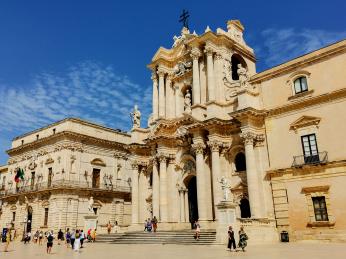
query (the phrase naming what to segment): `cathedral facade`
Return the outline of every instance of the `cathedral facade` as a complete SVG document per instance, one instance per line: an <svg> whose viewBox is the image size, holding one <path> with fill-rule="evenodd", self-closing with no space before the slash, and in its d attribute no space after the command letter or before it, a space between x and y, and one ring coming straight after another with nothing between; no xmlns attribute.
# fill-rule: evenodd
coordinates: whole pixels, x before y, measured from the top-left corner
<svg viewBox="0 0 346 259"><path fill-rule="evenodd" d="M152 72L153 89L152 112L147 127L141 127L141 114L136 106L132 114L133 128L129 133L119 131L74 118L66 119L13 139L7 165L0 167L1 181L1 208L0 225L24 231L41 229L94 228L104 232L108 223L117 224L122 231L142 230L143 223L147 218L157 217L160 230L188 230L197 219L204 229L216 229L218 242L225 242L228 226L232 224L236 230L243 225L253 242L278 242L283 231L288 232L291 240L317 239L326 240L346 240L346 224L344 203L346 196L343 187L346 183L346 142L343 134L346 130L346 120L343 111L346 107L346 40L336 43L256 74L256 58L253 50L243 39L244 26L237 20L229 20L226 30L219 28L214 32L208 27L200 36L184 27L180 36L175 36L172 48L159 48L148 67Z"/></svg>

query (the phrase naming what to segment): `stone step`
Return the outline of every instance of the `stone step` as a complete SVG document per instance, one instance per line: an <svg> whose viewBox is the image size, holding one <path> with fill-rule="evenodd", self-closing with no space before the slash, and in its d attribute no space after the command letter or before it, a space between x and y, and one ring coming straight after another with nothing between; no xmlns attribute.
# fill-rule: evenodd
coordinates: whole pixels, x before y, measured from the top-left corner
<svg viewBox="0 0 346 259"><path fill-rule="evenodd" d="M122 233L102 234L97 236L97 242L102 242L114 244L173 244L192 245L215 244L216 238L216 230L205 230L201 232L200 237L198 241L193 238L195 232L192 230L184 230L182 231L174 231L146 232L132 232Z"/></svg>

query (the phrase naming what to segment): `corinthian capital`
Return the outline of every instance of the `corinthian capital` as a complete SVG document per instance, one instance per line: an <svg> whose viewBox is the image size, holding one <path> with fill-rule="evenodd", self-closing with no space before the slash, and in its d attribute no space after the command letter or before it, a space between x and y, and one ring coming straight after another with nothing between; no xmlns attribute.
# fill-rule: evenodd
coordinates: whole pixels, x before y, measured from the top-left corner
<svg viewBox="0 0 346 259"><path fill-rule="evenodd" d="M166 163L168 158L166 154L161 153L157 155L157 157L160 163Z"/></svg>
<svg viewBox="0 0 346 259"><path fill-rule="evenodd" d="M242 132L240 135L241 139L244 141L245 145L253 145L256 137L256 134L252 132Z"/></svg>
<svg viewBox="0 0 346 259"><path fill-rule="evenodd" d="M190 53L191 58L194 60L198 60L201 55L201 51L197 48L193 48Z"/></svg>
<svg viewBox="0 0 346 259"><path fill-rule="evenodd" d="M219 152L220 150L220 148L222 144L221 142L214 140L210 141L207 142L207 143L210 148L212 152Z"/></svg>
<svg viewBox="0 0 346 259"><path fill-rule="evenodd" d="M198 154L203 154L204 150L206 147L204 143L195 143L197 144L192 144L192 147L195 153Z"/></svg>
<svg viewBox="0 0 346 259"><path fill-rule="evenodd" d="M164 68L160 67L159 67L157 71L157 75L158 73L159 77L163 77L164 76L166 72Z"/></svg>
<svg viewBox="0 0 346 259"><path fill-rule="evenodd" d="M156 72L152 72L152 74L151 79L155 82L157 82L157 73Z"/></svg>
<svg viewBox="0 0 346 259"><path fill-rule="evenodd" d="M131 165L132 169L133 169L136 170L134 169L138 170L139 166L137 162L135 160L134 163L133 161Z"/></svg>

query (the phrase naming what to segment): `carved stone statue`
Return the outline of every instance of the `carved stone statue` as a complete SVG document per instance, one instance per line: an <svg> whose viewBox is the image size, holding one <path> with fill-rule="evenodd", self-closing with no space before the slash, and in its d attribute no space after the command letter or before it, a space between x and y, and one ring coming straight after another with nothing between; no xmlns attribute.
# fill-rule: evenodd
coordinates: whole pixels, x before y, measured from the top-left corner
<svg viewBox="0 0 346 259"><path fill-rule="evenodd" d="M94 200L92 196L89 198L88 206L88 210L91 212L93 212L93 208Z"/></svg>
<svg viewBox="0 0 346 259"><path fill-rule="evenodd" d="M140 124L141 114L139 110L138 111L138 106L136 105L135 104L133 112L130 114L132 119L133 127L134 128L140 128Z"/></svg>
<svg viewBox="0 0 346 259"><path fill-rule="evenodd" d="M191 70L192 66L192 62L190 61L184 62L182 61L178 63L174 68L174 72L176 76L181 76L185 74L187 72Z"/></svg>
<svg viewBox="0 0 346 259"><path fill-rule="evenodd" d="M188 113L192 112L191 111L191 97L190 90L187 90L184 98L184 111Z"/></svg>
<svg viewBox="0 0 346 259"><path fill-rule="evenodd" d="M222 185L221 186L223 193L223 200L225 201L229 201L230 199L230 189L231 185L229 181L226 177L222 176L221 180L218 182Z"/></svg>
<svg viewBox="0 0 346 259"><path fill-rule="evenodd" d="M249 87L248 86L249 76L246 68L245 68L240 64L238 64L238 66L237 73L239 77L240 87L245 88Z"/></svg>

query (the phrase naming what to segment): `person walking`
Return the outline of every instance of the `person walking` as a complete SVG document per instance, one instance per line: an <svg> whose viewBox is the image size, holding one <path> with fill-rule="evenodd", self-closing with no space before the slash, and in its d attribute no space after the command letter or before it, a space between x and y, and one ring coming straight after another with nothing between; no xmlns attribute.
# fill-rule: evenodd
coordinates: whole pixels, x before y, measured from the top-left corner
<svg viewBox="0 0 346 259"><path fill-rule="evenodd" d="M52 231L48 233L47 238L47 254L50 254L51 252L51 250L53 246L53 239L54 241L53 231Z"/></svg>
<svg viewBox="0 0 346 259"><path fill-rule="evenodd" d="M72 249L76 252L79 252L80 246L80 236L81 238L79 230L76 230L75 235L74 248Z"/></svg>
<svg viewBox="0 0 346 259"><path fill-rule="evenodd" d="M195 221L194 225L195 231L195 239L198 241L200 237L200 225L198 221L199 220Z"/></svg>
<svg viewBox="0 0 346 259"><path fill-rule="evenodd" d="M8 248L11 240L11 236L9 228L6 233L6 237L5 242L4 252L8 252Z"/></svg>
<svg viewBox="0 0 346 259"><path fill-rule="evenodd" d="M65 240L67 248L68 248L71 242L71 234L69 230L69 228L67 228L65 236Z"/></svg>
<svg viewBox="0 0 346 259"><path fill-rule="evenodd" d="M244 230L243 226L241 226L239 232L239 242L238 246L242 249L243 252L245 252L245 248L247 245L248 236L247 235Z"/></svg>
<svg viewBox="0 0 346 259"><path fill-rule="evenodd" d="M95 242L96 240L96 234L97 236L96 231L96 229L94 229L91 233L92 238L92 242Z"/></svg>
<svg viewBox="0 0 346 259"><path fill-rule="evenodd" d="M155 215L152 220L152 225L155 233L157 230L158 225L157 227L157 225L158 221Z"/></svg>
<svg viewBox="0 0 346 259"><path fill-rule="evenodd" d="M38 242L39 240L39 245L42 245L43 236L43 232L42 229L39 233L39 237Z"/></svg>
<svg viewBox="0 0 346 259"><path fill-rule="evenodd" d="M234 234L234 230L233 232L232 226L229 226L228 233L228 247L230 250L231 252L232 250L232 246L234 250L237 251L236 248L236 244Z"/></svg>
<svg viewBox="0 0 346 259"><path fill-rule="evenodd" d="M76 239L75 234L75 232L76 231L72 230L71 237L70 241L71 239L71 248L74 249L75 237Z"/></svg>
<svg viewBox="0 0 346 259"><path fill-rule="evenodd" d="M111 225L110 220L107 225L107 233L110 234L112 229L112 223Z"/></svg>
<svg viewBox="0 0 346 259"><path fill-rule="evenodd" d="M85 234L82 229L80 232L80 248L83 248L83 243L85 239Z"/></svg>
<svg viewBox="0 0 346 259"><path fill-rule="evenodd" d="M38 242L39 235L39 231L37 230L34 235L33 239L35 244L39 243Z"/></svg>
<svg viewBox="0 0 346 259"><path fill-rule="evenodd" d="M58 233L58 237L57 235L58 241L58 245L60 245L60 242L63 241L64 235L64 234L61 229L60 229Z"/></svg>

